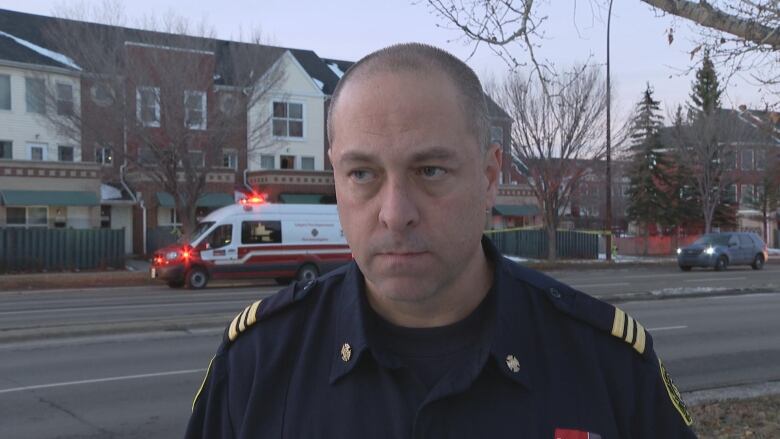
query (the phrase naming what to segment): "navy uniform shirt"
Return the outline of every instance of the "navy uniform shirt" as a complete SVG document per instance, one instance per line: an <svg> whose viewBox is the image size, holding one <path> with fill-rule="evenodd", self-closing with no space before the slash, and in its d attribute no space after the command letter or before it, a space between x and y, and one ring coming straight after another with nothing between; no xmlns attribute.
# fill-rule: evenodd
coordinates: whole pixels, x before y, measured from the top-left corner
<svg viewBox="0 0 780 439"><path fill-rule="evenodd" d="M695 438L689 427L691 421L678 392L653 350L652 339L642 326L621 310L502 257L486 238L482 245L494 265L495 323L468 357L446 373L428 393L419 395L420 386L397 359L372 346L367 333L368 313L362 274L355 262L305 285L294 284L269 298L250 305L232 321L196 397L186 438L468 438L499 437L572 439L579 438Z"/></svg>

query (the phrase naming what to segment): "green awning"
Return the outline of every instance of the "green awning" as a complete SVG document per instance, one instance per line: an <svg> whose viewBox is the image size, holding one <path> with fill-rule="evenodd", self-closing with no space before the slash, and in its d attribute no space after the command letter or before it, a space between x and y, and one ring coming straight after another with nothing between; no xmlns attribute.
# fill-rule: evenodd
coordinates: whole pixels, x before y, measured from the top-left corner
<svg viewBox="0 0 780 439"><path fill-rule="evenodd" d="M233 195L222 193L207 193L198 198L196 205L198 207L216 208L226 206L234 203ZM164 192L157 192L156 195L160 207L173 208L175 207L175 202L174 198L170 193Z"/></svg>
<svg viewBox="0 0 780 439"><path fill-rule="evenodd" d="M290 204L322 204L322 198L325 196L321 194L280 194L279 199L281 203Z"/></svg>
<svg viewBox="0 0 780 439"><path fill-rule="evenodd" d="M234 197L230 194L220 193L206 193L199 198L196 203L196 206L200 207L204 207L215 208L227 206L235 203Z"/></svg>
<svg viewBox="0 0 780 439"><path fill-rule="evenodd" d="M505 216L519 217L528 216L538 215L539 211L538 207L534 205L506 205L500 204L493 207L493 213L498 215Z"/></svg>
<svg viewBox="0 0 780 439"><path fill-rule="evenodd" d="M96 206L100 205L97 193L88 191L60 191L50 190L44 191L22 190L2 190L0 193L0 198L5 206Z"/></svg>

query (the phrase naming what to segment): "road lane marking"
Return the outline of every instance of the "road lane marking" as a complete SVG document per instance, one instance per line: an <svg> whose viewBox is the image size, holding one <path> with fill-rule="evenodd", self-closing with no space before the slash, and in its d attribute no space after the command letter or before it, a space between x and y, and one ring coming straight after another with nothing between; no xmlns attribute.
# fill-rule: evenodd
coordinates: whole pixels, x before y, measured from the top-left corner
<svg viewBox="0 0 780 439"><path fill-rule="evenodd" d="M689 327L685 325L680 325L678 326L669 326L663 327L647 328L648 331L658 332L661 331L671 330L680 329L685 329Z"/></svg>
<svg viewBox="0 0 780 439"><path fill-rule="evenodd" d="M623 286L630 285L629 283L625 282L620 282L616 283L610 283L588 284L576 284L570 285L575 288L588 287L594 287L615 286Z"/></svg>
<svg viewBox="0 0 780 439"><path fill-rule="evenodd" d="M701 279L688 279L683 281L686 282L715 282L731 280L746 280L746 277L735 277L729 278L719 277L715 277L717 278Z"/></svg>
<svg viewBox="0 0 780 439"><path fill-rule="evenodd" d="M0 394L19 392L23 391L44 389L69 386L98 383L118 381L140 379L167 376L200 373L205 372L205 369L192 369L188 370L184 370L154 373L122 376L85 380L54 383L38 385L20 387L5 389L0 389Z"/></svg>

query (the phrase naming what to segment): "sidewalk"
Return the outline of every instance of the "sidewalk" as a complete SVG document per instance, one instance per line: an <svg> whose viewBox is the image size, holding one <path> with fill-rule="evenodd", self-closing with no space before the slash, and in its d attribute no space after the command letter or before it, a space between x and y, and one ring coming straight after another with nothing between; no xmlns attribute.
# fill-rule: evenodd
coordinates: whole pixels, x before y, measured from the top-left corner
<svg viewBox="0 0 780 439"><path fill-rule="evenodd" d="M150 279L149 272L149 261L132 259L126 262L126 266L124 270L117 269L37 273L13 274L0 275L0 292L12 290L32 290L57 289L115 287L128 286L148 285L157 284Z"/></svg>

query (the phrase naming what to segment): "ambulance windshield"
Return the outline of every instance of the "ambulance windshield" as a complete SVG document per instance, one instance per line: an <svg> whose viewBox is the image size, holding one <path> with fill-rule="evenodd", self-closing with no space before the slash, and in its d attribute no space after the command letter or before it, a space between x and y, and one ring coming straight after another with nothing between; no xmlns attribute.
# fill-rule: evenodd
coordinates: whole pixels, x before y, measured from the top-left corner
<svg viewBox="0 0 780 439"><path fill-rule="evenodd" d="M202 237L206 231L210 229L216 222L210 221L208 222L203 222L199 223L197 227L193 233L189 241L191 243L193 243Z"/></svg>

